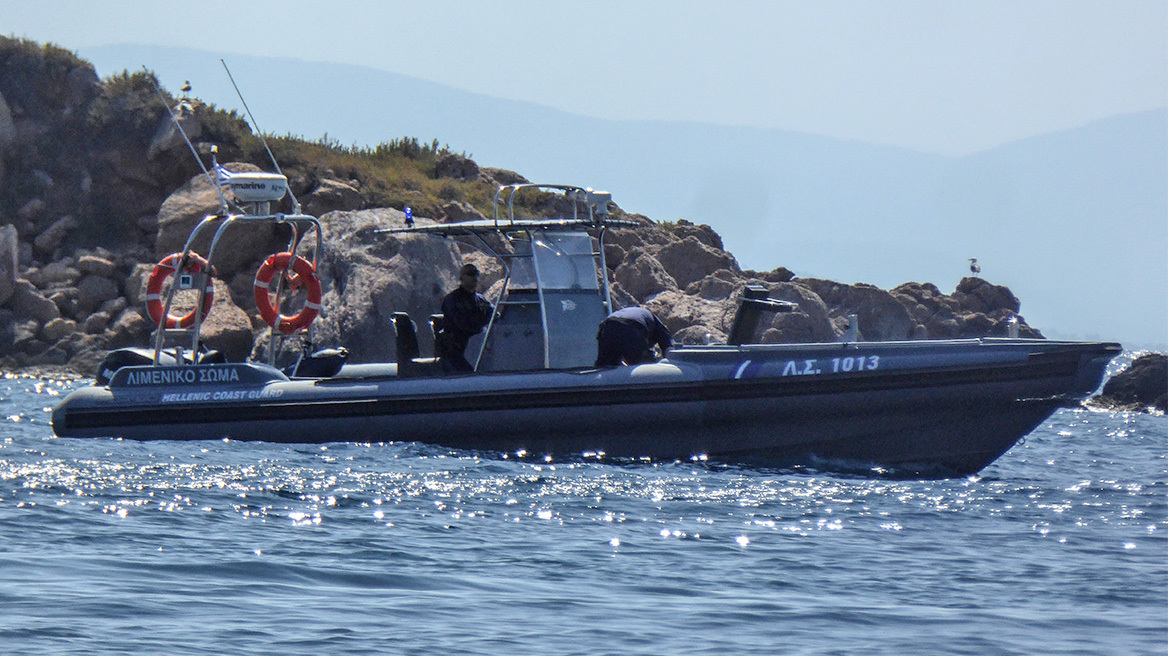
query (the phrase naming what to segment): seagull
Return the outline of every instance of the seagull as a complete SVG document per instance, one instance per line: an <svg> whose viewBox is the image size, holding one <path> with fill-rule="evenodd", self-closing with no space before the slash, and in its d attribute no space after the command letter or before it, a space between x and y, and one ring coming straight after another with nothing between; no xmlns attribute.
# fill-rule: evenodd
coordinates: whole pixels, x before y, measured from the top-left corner
<svg viewBox="0 0 1168 656"><path fill-rule="evenodd" d="M973 275L976 276L980 273L981 269L977 262L977 258L969 258L970 264L970 270Z"/></svg>

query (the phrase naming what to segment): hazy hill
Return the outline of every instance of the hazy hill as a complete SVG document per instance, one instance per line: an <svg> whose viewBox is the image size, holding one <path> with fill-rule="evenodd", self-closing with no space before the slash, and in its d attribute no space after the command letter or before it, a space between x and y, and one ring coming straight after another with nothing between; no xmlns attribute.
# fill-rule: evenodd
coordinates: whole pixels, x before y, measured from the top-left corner
<svg viewBox="0 0 1168 656"><path fill-rule="evenodd" d="M514 169L532 180L581 184L610 190L621 207L662 220L682 218L713 225L743 266L762 270L784 265L799 274L890 287L908 280L931 281L950 289L966 271L966 257L978 257L988 280L1010 286L1023 301L1022 313L1049 336L1114 338L1136 347L1168 342L1168 110L1116 117L1076 129L1028 139L960 159L791 132L688 123L597 120L526 103L465 92L414 78L366 68L145 46L109 46L79 51L103 74L148 66L172 89L189 79L199 97L223 106L240 106L218 59L225 56L263 130L317 137L325 133L344 143L373 144L403 135L439 140L487 165Z"/></svg>

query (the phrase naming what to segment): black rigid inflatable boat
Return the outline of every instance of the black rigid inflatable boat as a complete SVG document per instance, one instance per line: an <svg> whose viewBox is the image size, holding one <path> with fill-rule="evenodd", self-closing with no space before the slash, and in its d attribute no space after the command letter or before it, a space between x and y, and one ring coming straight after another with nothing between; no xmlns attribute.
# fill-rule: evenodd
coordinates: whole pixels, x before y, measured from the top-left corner
<svg viewBox="0 0 1168 656"><path fill-rule="evenodd" d="M506 276L490 323L473 359L475 373L444 375L433 359L419 357L409 316L396 315L398 362L349 365L338 352L304 356L298 366L286 371L269 362L229 363L198 355L202 299L195 306L192 325L158 330L154 349L111 354L94 385L74 391L52 413L58 436L188 440L227 438L278 442L417 441L453 447L566 458L595 453L624 458L686 459L705 458L735 462L789 464L827 460L960 475L976 472L995 460L1062 406L1075 405L1098 387L1108 361L1121 351L1120 345L1010 338L806 344L749 344L752 327L765 314L791 309L753 289L744 293L728 343L677 347L656 363L596 369L596 326L612 309L603 249L605 228L621 223L607 218L608 195L570 185L505 186L497 193L495 219L394 230L470 241L502 262ZM532 187L564 193L576 208L571 218L522 222L510 211L516 193ZM320 231L315 219L302 215L228 214L207 218L195 232L218 224L215 241L233 221L275 220ZM202 295L210 265L184 283ZM274 339L286 317L272 322ZM179 262L186 262L194 232ZM187 346L167 347L176 338Z"/></svg>

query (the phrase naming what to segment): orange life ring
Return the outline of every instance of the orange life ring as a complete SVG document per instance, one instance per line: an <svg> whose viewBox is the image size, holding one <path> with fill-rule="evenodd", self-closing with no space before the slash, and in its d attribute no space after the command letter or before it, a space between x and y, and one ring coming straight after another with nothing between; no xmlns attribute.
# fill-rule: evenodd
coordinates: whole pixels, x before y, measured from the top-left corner
<svg viewBox="0 0 1168 656"><path fill-rule="evenodd" d="M182 253L176 252L166 257L155 266L148 280L146 292L146 308L154 325L161 325L165 308L162 296L162 288L166 279L178 271ZM198 274L208 270L214 275L206 259L191 251L187 256L186 266L182 268L182 273ZM165 329L188 328L195 323L196 310L192 309L189 313L181 317L168 314L165 318ZM213 279L209 276L204 290L201 314L205 318L213 305Z"/></svg>
<svg viewBox="0 0 1168 656"><path fill-rule="evenodd" d="M283 252L268 257L257 272L254 283L255 302L261 318L269 325L287 335L307 328L319 314L322 291L320 282L315 273L315 269L312 263L303 257L297 256L293 259L293 253ZM292 317L281 315L273 305L269 290L269 286L277 271L285 272L290 268L295 275L286 278L290 290L294 290L302 286L306 286L307 298L304 308L297 314Z"/></svg>

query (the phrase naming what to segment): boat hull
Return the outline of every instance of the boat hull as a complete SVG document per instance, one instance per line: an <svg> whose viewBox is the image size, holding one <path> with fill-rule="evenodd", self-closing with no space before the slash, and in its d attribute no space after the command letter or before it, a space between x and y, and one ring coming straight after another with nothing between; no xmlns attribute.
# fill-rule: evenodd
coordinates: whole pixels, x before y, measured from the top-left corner
<svg viewBox="0 0 1168 656"><path fill-rule="evenodd" d="M1074 404L1098 387L1106 364L1120 350L1117 344L1051 342L1039 340L957 340L920 342L683 348L659 363L610 369L504 373L436 378L398 378L391 367L356 367L330 379L290 380L256 365L207 365L186 370L215 372L207 383L176 381L159 374L131 385L122 371L109 386L77 389L54 411L53 426L59 436L190 440L227 438L276 442L417 441L457 448L517 452L561 458L596 452L623 458L687 459L700 456L726 461L772 464L842 461L917 471L934 469L958 475L976 472L1000 456L1062 405ZM223 367L234 367L244 375L232 381Z"/></svg>

